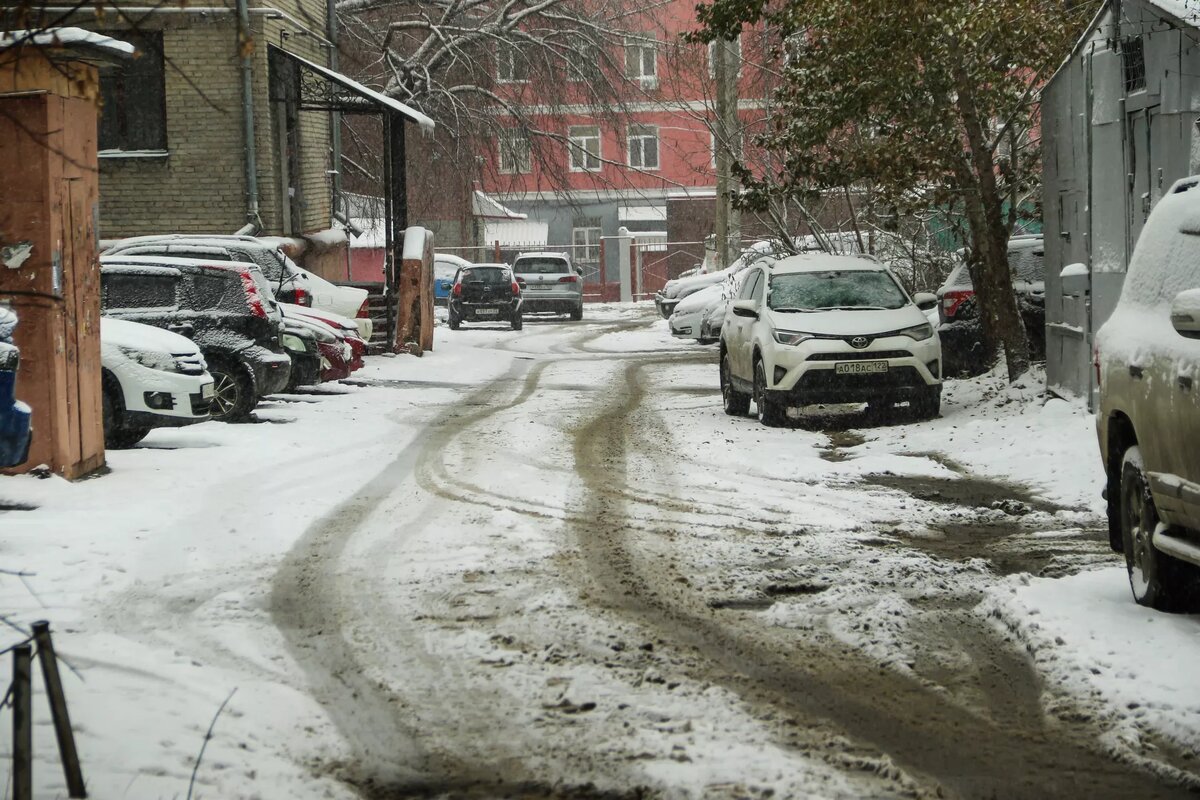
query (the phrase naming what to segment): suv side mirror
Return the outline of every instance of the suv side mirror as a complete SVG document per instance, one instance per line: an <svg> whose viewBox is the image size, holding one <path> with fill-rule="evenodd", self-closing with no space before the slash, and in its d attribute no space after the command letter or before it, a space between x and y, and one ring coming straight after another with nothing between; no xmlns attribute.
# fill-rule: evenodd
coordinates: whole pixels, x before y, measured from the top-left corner
<svg viewBox="0 0 1200 800"><path fill-rule="evenodd" d="M732 305L733 313L738 316L754 319L759 319L756 301L747 299L745 300L736 300Z"/></svg>
<svg viewBox="0 0 1200 800"><path fill-rule="evenodd" d="M913 297L915 305L922 311L927 311L936 307L938 303L938 299L935 294L928 292L918 292Z"/></svg>
<svg viewBox="0 0 1200 800"><path fill-rule="evenodd" d="M1179 293L1174 299L1171 306L1171 322L1176 331L1182 336L1193 339L1200 339L1200 289L1191 289Z"/></svg>

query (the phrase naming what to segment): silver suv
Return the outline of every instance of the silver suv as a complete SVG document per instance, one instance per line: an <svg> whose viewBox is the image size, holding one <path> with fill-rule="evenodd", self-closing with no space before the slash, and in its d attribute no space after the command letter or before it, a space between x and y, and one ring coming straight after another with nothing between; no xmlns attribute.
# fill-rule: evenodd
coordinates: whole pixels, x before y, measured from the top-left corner
<svg viewBox="0 0 1200 800"><path fill-rule="evenodd" d="M1200 606L1200 403L1200 176L1178 181L1153 210L1137 242L1116 310L1095 336L1095 364L1099 390L1097 429L1106 474L1110 545L1125 555L1132 592L1137 603L1161 610L1184 610Z"/></svg>
<svg viewBox="0 0 1200 800"><path fill-rule="evenodd" d="M572 320L582 320L583 308L583 281L581 275L572 265L568 254L560 252L531 252L519 254L513 263L512 270L522 290L523 302L522 310L526 313L544 311L569 315Z"/></svg>

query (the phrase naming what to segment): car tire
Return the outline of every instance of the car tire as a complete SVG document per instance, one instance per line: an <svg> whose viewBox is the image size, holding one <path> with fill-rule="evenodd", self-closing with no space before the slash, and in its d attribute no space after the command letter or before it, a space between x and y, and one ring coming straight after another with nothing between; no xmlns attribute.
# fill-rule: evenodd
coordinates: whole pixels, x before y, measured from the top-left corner
<svg viewBox="0 0 1200 800"><path fill-rule="evenodd" d="M211 418L216 421L227 422L243 422L248 419L257 402L252 378L245 367L239 363L222 359L209 362L209 371L214 380L214 394L211 412Z"/></svg>
<svg viewBox="0 0 1200 800"><path fill-rule="evenodd" d="M515 331L520 331L523 327L523 318L522 314L518 312L519 313L514 314L511 320L511 328Z"/></svg>
<svg viewBox="0 0 1200 800"><path fill-rule="evenodd" d="M920 420L937 419L940 415L941 386L927 388L911 402L914 417Z"/></svg>
<svg viewBox="0 0 1200 800"><path fill-rule="evenodd" d="M751 396L735 389L731 379L728 353L724 352L721 357L719 368L720 372L720 385L725 413L731 416L744 416L748 414L751 400Z"/></svg>
<svg viewBox="0 0 1200 800"><path fill-rule="evenodd" d="M761 358L757 358L754 367L754 399L758 420L767 427L780 427L786 422L786 408L768 397L766 387L765 367Z"/></svg>
<svg viewBox="0 0 1200 800"><path fill-rule="evenodd" d="M1152 543L1152 536L1160 521L1147 482L1140 448L1135 445L1126 451L1122 460L1120 482L1120 521L1123 545L1130 585L1135 601L1141 605L1161 611L1184 611L1194 597L1194 573L1188 566L1155 549Z"/></svg>
<svg viewBox="0 0 1200 800"><path fill-rule="evenodd" d="M581 300L580 302L570 313L570 319L573 321L578 321L582 320L583 314L583 304Z"/></svg>
<svg viewBox="0 0 1200 800"><path fill-rule="evenodd" d="M134 428L122 426L120 420L123 410L123 405L110 387L105 387L102 391L102 419L105 448L112 450L128 449L142 440L149 433L150 427L140 427Z"/></svg>
<svg viewBox="0 0 1200 800"><path fill-rule="evenodd" d="M460 317L451 310L448 314L447 323L450 330L459 330L461 323Z"/></svg>

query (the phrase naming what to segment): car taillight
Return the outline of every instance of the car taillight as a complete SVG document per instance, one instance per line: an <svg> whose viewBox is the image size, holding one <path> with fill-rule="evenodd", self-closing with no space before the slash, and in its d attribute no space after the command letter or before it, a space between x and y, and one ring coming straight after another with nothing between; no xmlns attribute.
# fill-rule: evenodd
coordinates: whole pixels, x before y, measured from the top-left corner
<svg viewBox="0 0 1200 800"><path fill-rule="evenodd" d="M559 279L558 283L575 283L579 281L578 275L571 274L563 277Z"/></svg>
<svg viewBox="0 0 1200 800"><path fill-rule="evenodd" d="M946 317L954 317L960 305L973 295L973 291L951 290L953 291L946 291L943 296L943 308Z"/></svg>
<svg viewBox="0 0 1200 800"><path fill-rule="evenodd" d="M518 277L517 276L516 281L520 286L524 286L526 284L526 280L524 278Z"/></svg>
<svg viewBox="0 0 1200 800"><path fill-rule="evenodd" d="M266 319L268 316L257 286L252 276L248 270L241 270L240 276L250 312L254 316Z"/></svg>
<svg viewBox="0 0 1200 800"><path fill-rule="evenodd" d="M311 308L313 301L312 295L305 289L297 287L294 291L295 300L294 298L295 304Z"/></svg>
<svg viewBox="0 0 1200 800"><path fill-rule="evenodd" d="M513 281L511 285L511 290L513 295L518 295L520 292L520 287L516 281Z"/></svg>
<svg viewBox="0 0 1200 800"><path fill-rule="evenodd" d="M452 294L455 296L461 296L462 292L462 287L461 283L456 283L452 288Z"/></svg>
<svg viewBox="0 0 1200 800"><path fill-rule="evenodd" d="M369 318L369 299L364 299L357 312L356 313L356 318L363 319Z"/></svg>

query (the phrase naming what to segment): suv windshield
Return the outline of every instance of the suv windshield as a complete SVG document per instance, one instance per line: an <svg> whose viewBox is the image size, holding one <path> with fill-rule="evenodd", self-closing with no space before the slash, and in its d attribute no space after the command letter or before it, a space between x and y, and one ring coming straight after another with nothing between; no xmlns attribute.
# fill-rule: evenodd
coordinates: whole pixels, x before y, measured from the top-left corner
<svg viewBox="0 0 1200 800"><path fill-rule="evenodd" d="M534 258L519 258L514 266L514 271L523 274L545 274L570 273L569 263L560 258Z"/></svg>
<svg viewBox="0 0 1200 800"><path fill-rule="evenodd" d="M890 274L877 270L854 270L795 273L775 275L771 278L768 304L771 309L781 311L864 310L897 309L907 304L907 298Z"/></svg>
<svg viewBox="0 0 1200 800"><path fill-rule="evenodd" d="M510 282L511 280L507 269L496 267L476 267L464 269L461 280L464 283L475 282L479 282L487 284L505 284Z"/></svg>

